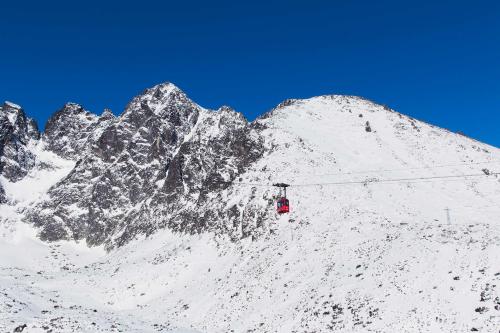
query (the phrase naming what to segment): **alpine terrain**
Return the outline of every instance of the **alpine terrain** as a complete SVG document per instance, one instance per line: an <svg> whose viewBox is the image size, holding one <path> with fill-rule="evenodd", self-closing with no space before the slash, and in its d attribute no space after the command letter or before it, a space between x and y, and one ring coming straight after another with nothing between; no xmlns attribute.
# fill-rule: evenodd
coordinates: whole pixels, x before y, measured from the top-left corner
<svg viewBox="0 0 500 333"><path fill-rule="evenodd" d="M164 82L133 98L119 117L107 109L99 116L74 103L67 103L49 119L42 133L20 106L6 101L0 108L0 332L380 332L500 332L500 149L425 123L359 97L335 95L286 100L251 123L229 106L210 111L192 101L175 85ZM275 207L281 191L272 184L286 182L290 213L278 214Z"/></svg>

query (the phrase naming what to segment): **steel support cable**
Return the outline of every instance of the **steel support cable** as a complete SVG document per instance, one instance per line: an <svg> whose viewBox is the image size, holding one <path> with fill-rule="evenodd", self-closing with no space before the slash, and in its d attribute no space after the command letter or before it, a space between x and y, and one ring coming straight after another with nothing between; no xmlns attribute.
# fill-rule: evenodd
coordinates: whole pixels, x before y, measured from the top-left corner
<svg viewBox="0 0 500 333"><path fill-rule="evenodd" d="M454 175L435 176L423 177L402 178L388 179L368 179L356 181L334 182L313 183L295 184L290 184L290 187L318 186L327 185L340 185L363 184L374 184L391 183L395 183L399 182L404 183L432 181L443 180L451 180L455 179L459 180L460 178L481 177L497 175L500 175L500 173L490 172L489 175L484 173L478 174ZM236 185L240 185L260 187L272 187L272 184L261 183L239 182L222 182L227 184Z"/></svg>
<svg viewBox="0 0 500 333"><path fill-rule="evenodd" d="M393 172L400 171L415 170L434 169L447 167L462 166L469 166L483 164L493 164L495 165L500 164L500 161L489 161L487 162L485 161L483 162L464 163L458 164L448 164L431 166L421 167L415 167L395 169L381 169L375 170L357 171L349 172L327 173L318 174L310 173L306 173L305 177L314 177L334 175L345 175L362 174L366 174L380 172Z"/></svg>

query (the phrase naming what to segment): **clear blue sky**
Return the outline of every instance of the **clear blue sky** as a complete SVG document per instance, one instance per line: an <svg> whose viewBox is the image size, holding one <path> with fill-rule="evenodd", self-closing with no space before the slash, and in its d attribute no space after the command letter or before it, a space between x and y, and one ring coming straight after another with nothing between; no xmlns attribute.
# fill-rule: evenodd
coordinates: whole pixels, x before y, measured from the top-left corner
<svg viewBox="0 0 500 333"><path fill-rule="evenodd" d="M425 121L465 134L500 147L500 1L251 1L115 1L67 1L3 1L0 5L0 100L10 100L19 104L43 126L48 116L68 101L78 102L97 114L107 107L119 114L130 99L146 88L165 81L174 82L195 101L205 107L216 108L226 103L252 119L287 98L302 98L325 94L349 94L363 96Z"/></svg>

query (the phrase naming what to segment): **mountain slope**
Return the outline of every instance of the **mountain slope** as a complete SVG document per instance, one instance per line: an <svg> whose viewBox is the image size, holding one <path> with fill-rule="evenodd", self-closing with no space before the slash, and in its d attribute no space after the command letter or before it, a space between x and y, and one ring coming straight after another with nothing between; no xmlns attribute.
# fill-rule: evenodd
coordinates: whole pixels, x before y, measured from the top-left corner
<svg viewBox="0 0 500 333"><path fill-rule="evenodd" d="M366 100L349 96L324 96L303 100L287 100L251 124L225 106L216 112L199 107L169 84L148 90L132 102L121 116L112 120L89 139L85 152L73 161L54 156L40 145L37 155L51 156L53 170L65 175L52 178L55 186L37 198L17 201L16 209L3 204L2 213L10 209L10 223L4 223L0 245L2 253L10 253L0 260L1 325L9 329L25 322L34 331L47 327L61 331L157 331L186 327L202 332L423 332L497 331L500 326L500 231L498 222L500 191L500 178L494 173L500 166L500 150L410 118ZM102 245L90 249L70 241L40 242L29 227L18 219L53 218L57 224L40 221L41 230L61 238L86 240L91 245ZM289 182L290 215L278 216L273 205L277 190L270 185L275 182ZM17 257L16 248L28 248L29 256ZM106 254L101 246L121 246ZM58 236L53 225L59 225L64 232ZM28 179L37 179L35 166ZM438 178L452 175L472 175L452 178Z"/></svg>

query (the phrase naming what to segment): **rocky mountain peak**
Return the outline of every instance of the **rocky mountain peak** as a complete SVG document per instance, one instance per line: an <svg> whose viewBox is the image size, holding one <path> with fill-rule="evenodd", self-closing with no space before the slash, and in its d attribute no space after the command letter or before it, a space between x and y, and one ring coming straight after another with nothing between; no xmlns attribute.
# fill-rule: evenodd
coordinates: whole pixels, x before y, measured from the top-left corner
<svg viewBox="0 0 500 333"><path fill-rule="evenodd" d="M39 140L40 134L36 122L32 119L28 118L20 106L10 102L5 102L0 108L0 174L9 180L14 182L23 178L35 164L34 157L28 146L32 140ZM5 201L3 190L0 190L0 201Z"/></svg>
<svg viewBox="0 0 500 333"><path fill-rule="evenodd" d="M137 96L128 104L122 117L127 118L133 123L138 124L137 118L149 118L155 116L165 120L174 126L181 126L189 118L193 116L195 119L201 108L187 97L185 93L173 84L169 83L162 83L146 90L141 94Z"/></svg>
<svg viewBox="0 0 500 333"><path fill-rule="evenodd" d="M48 149L63 157L71 159L75 159L82 150L85 149L85 143L87 138L91 134L97 123L99 118L98 116L84 109L81 105L74 103L66 103L63 107L52 116L47 122L45 127L44 138Z"/></svg>
<svg viewBox="0 0 500 333"><path fill-rule="evenodd" d="M148 105L154 109L156 105L160 107L173 103L193 103L187 96L184 92L172 83L167 82L165 83L159 84L145 90L139 95L133 98L130 104L132 106L137 104L141 104ZM127 107L126 110L131 108Z"/></svg>
<svg viewBox="0 0 500 333"><path fill-rule="evenodd" d="M154 96L158 98L162 95L178 94L179 93L184 94L184 92L174 84L170 82L165 82L156 85L146 90L149 93L153 92Z"/></svg>
<svg viewBox="0 0 500 333"><path fill-rule="evenodd" d="M100 114L99 121L103 121L108 120L115 119L116 117L112 112L110 109L107 108L106 107L101 115Z"/></svg>
<svg viewBox="0 0 500 333"><path fill-rule="evenodd" d="M217 112L222 112L220 113L228 112L226 113L236 112L235 109L229 106L225 105L224 105L220 107L215 111Z"/></svg>
<svg viewBox="0 0 500 333"><path fill-rule="evenodd" d="M0 114L2 114L2 117L6 117L10 123L13 129L16 133L20 134L20 139L25 143L30 139L39 139L40 133L37 124L35 120L27 117L22 107L18 105L11 102L5 101L3 105L0 108Z"/></svg>
<svg viewBox="0 0 500 333"><path fill-rule="evenodd" d="M248 125L248 122L242 113L237 112L236 110L229 106L224 105L219 108L215 112L219 120L219 128L223 129L228 127L235 128L244 125Z"/></svg>
<svg viewBox="0 0 500 333"><path fill-rule="evenodd" d="M238 112L233 108L229 106L224 105L220 107L214 112L221 114L223 116L227 117L227 116L231 117L235 117L240 119L244 119L246 122L246 119L242 113Z"/></svg>
<svg viewBox="0 0 500 333"><path fill-rule="evenodd" d="M17 119L18 113L22 112L22 108L18 105L11 102L5 101L3 105L0 108L1 111L9 120L13 127Z"/></svg>
<svg viewBox="0 0 500 333"><path fill-rule="evenodd" d="M71 112L76 113L85 112L85 110L82 105L72 102L67 102L60 111L62 112L71 113Z"/></svg>

